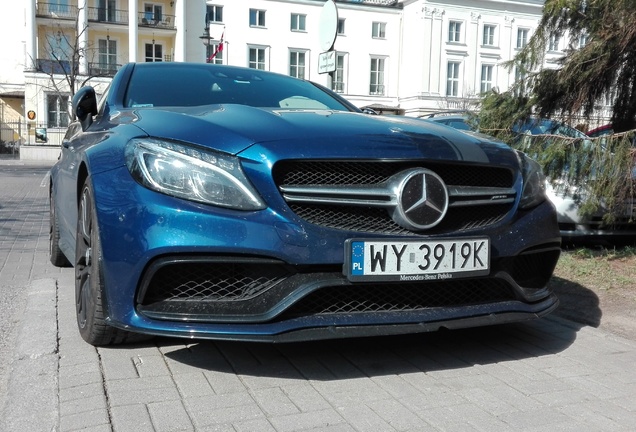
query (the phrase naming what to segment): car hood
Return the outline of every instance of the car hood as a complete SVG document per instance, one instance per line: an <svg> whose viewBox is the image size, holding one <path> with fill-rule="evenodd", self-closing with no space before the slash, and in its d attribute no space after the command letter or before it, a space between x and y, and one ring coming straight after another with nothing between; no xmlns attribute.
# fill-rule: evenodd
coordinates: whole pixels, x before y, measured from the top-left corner
<svg viewBox="0 0 636 432"><path fill-rule="evenodd" d="M336 153L339 157L390 158L414 157L445 160L459 160L478 163L495 163L518 166L517 158L513 151L503 143L465 134L442 125L426 124L419 120L406 117L369 115L360 113L326 110L307 110L267 109L228 104L202 107L171 109L142 109L135 113L135 124L150 136L177 140L204 146L233 154L238 154L257 144L261 148L276 149L280 157L332 157Z"/></svg>

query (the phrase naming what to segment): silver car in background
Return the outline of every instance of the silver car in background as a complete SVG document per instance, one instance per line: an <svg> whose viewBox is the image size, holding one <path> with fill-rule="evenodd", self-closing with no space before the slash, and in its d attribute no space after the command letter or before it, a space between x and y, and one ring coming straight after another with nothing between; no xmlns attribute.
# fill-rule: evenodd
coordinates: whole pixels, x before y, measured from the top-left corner
<svg viewBox="0 0 636 432"><path fill-rule="evenodd" d="M546 194L556 208L559 227L562 238L564 244L578 243L601 244L623 244L636 243L636 199L627 200L624 204L622 213L616 216L611 224L606 223L603 218L606 212L602 209L591 215L581 215L580 210L588 192L585 187L569 185L564 180L546 181ZM579 130L557 121L550 119L531 119L525 123L517 126L512 130L520 135L521 147L524 139L530 139L542 135L553 135L584 140L590 140L594 139ZM451 111L431 114L421 118L462 130L475 130L466 112Z"/></svg>

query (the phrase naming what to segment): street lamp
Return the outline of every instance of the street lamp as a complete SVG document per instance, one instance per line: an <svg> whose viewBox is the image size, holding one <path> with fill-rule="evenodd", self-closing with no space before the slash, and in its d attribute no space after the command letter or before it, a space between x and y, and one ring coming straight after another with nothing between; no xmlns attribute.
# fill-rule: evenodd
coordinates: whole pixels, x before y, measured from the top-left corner
<svg viewBox="0 0 636 432"><path fill-rule="evenodd" d="M210 35L209 28L209 21L206 20L206 26L205 26L203 35L199 37L201 39L203 44L207 47L210 45L212 39Z"/></svg>
<svg viewBox="0 0 636 432"><path fill-rule="evenodd" d="M205 53L206 63L210 63L210 55L209 48L212 42L212 38L210 35L210 31L209 20L206 19L206 23L203 34L200 38L205 47Z"/></svg>
<svg viewBox="0 0 636 432"><path fill-rule="evenodd" d="M199 37L206 48L206 63L210 63L218 54L218 58L222 60L221 53L224 48L224 44L228 44L224 39L224 32L223 32L214 52L210 54L210 48L213 44L213 40L215 43L217 42L215 38L211 37L210 32L210 21L206 19L206 24L203 35Z"/></svg>

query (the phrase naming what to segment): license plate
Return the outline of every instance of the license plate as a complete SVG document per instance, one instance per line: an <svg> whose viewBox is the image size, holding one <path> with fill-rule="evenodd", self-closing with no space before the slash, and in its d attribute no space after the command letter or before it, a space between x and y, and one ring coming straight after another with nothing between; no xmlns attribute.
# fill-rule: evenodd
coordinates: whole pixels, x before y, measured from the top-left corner
<svg viewBox="0 0 636 432"><path fill-rule="evenodd" d="M345 264L345 272L348 278L353 281L398 281L411 282L460 278L485 275L489 273L490 244L487 237L445 240L408 241L398 240L385 241L356 239L347 240L345 244L346 257Z"/></svg>

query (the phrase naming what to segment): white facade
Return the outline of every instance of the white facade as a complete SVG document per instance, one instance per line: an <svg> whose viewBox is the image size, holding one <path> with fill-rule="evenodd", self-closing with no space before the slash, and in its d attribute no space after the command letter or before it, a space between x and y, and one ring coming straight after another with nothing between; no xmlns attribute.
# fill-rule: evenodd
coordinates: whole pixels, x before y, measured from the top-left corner
<svg viewBox="0 0 636 432"><path fill-rule="evenodd" d="M234 0L208 1L209 5L223 8L223 22L210 22L210 36L218 42L224 35L223 63L242 66L250 66L250 50L260 50L264 53L265 69L284 74L291 74L329 86L329 74L319 74L319 56L321 52L319 32L323 1L307 0L290 1L280 0L255 0L238 2ZM333 48L343 59L342 78L338 90L358 106L376 103L394 105L398 98L399 59L402 24L402 8L371 5L337 3L338 18L344 22L343 31L337 35ZM380 75L380 83L374 82L375 86L371 95L371 64L383 66ZM264 19L263 25L250 25L250 10L259 12ZM384 31L375 38L372 33L374 23ZM304 59L302 72L298 72L298 53ZM297 22L304 22L304 26L299 26Z"/></svg>
<svg viewBox="0 0 636 432"><path fill-rule="evenodd" d="M467 100L490 88L507 89L515 79L515 71L509 71L500 65L514 56L520 43L529 39L541 16L543 0L358 0L337 0L339 30L334 45L338 70L331 74L319 73L319 59L322 51L319 37L324 0L20 0L2 6L5 23L0 30L6 45L0 52L0 97L4 112L18 111L26 123L28 131L20 130L21 143L34 144L34 127L47 127L49 137L55 136L56 128L51 126L50 95L71 93L61 74L52 78L40 68L52 54L47 49L47 41L59 34L77 36L84 55L80 63L78 82L82 82L96 71L106 71L106 75L89 80L100 92L109 81L108 77L128 61L206 61L223 39L223 48L211 62L254 67L308 79L333 88L359 107L370 106L383 113L396 113L415 116L443 109L463 108ZM209 39L203 39L207 17L209 21ZM548 55L554 58L563 54L558 49ZM29 112L36 113L36 120L26 119ZM55 12L71 12L60 18ZM202 44L204 40L213 45L211 49ZM58 137L65 128L59 126Z"/></svg>
<svg viewBox="0 0 636 432"><path fill-rule="evenodd" d="M508 71L501 63L513 58L517 51L517 36L520 29L527 30L527 39L531 36L541 17L543 1L456 0L452 1L419 1L405 2L403 15L405 23L403 56L401 63L401 84L398 102L409 116L442 109L462 108L467 99L473 98L483 91L495 88L504 91L514 82L514 71Z"/></svg>

